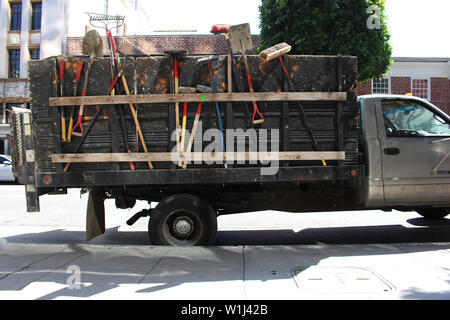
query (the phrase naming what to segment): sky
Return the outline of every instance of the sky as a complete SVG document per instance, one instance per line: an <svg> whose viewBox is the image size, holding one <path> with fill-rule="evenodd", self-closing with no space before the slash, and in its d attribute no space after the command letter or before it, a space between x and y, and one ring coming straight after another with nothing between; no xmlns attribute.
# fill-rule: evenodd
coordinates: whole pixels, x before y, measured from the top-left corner
<svg viewBox="0 0 450 320"><path fill-rule="evenodd" d="M386 0L386 13L388 17L388 25L391 35L391 44L393 48L393 56L398 57L402 56L415 57L450 57L450 0Z"/></svg>
<svg viewBox="0 0 450 320"><path fill-rule="evenodd" d="M204 34L209 34L212 25L217 24L237 24L249 22L251 28L251 32L256 34L259 33L259 6L262 0L167 0L163 2L159 0L140 0L139 5L144 8L149 17L150 28L154 27L159 30L195 30L199 33Z"/></svg>
<svg viewBox="0 0 450 320"><path fill-rule="evenodd" d="M406 56L411 57L450 57L450 43L449 39L450 25L450 0L386 0L386 13L388 19L387 23L391 34L391 42L394 57ZM150 28L165 29L195 30L199 33L208 33L213 24L237 24L246 22L250 23L252 34L259 34L259 12L258 7L261 0L167 0L158 6L165 12L170 8L170 16L161 13L155 6L155 0L140 1L141 6L145 7L150 19Z"/></svg>

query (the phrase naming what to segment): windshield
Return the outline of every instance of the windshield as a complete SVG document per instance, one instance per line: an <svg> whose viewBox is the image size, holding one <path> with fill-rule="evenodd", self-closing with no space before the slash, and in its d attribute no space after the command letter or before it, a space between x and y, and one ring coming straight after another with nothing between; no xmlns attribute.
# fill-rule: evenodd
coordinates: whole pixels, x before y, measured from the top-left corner
<svg viewBox="0 0 450 320"><path fill-rule="evenodd" d="M383 115L387 136L450 136L450 124L443 117L427 108L418 102L416 101L410 101L384 100L382 104Z"/></svg>

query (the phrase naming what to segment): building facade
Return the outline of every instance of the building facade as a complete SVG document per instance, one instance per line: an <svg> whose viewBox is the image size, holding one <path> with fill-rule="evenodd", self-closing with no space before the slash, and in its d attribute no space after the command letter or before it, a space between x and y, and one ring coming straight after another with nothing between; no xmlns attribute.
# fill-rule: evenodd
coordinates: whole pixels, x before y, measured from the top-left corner
<svg viewBox="0 0 450 320"><path fill-rule="evenodd" d="M195 30L189 27L189 19L174 21L165 17L171 13L169 2L155 8L145 1L135 0L106 0L102 1L82 0L0 0L0 153L9 153L8 141L9 129L8 118L11 107L29 107L28 76L27 64L31 60L60 55L82 55L81 45L84 33L92 28L87 11L112 15L127 16L123 23L112 22L107 26L112 29L119 50L126 54L161 54L168 49L185 49L191 53L214 54L228 54L228 47L223 35L213 35L203 30ZM427 99L450 115L450 58L399 58L393 58L394 62L389 71L382 80L373 80L358 84L357 95L376 93L399 94L411 94ZM244 12L238 12L229 23L240 23L251 20ZM104 52L108 53L104 28L97 23L98 30L104 38ZM259 47L260 43L258 35L253 35L254 48ZM215 17L203 17L213 24ZM229 7L222 2L225 11Z"/></svg>
<svg viewBox="0 0 450 320"><path fill-rule="evenodd" d="M87 8L102 13L112 12L126 14L133 17L133 22L141 18L142 14L132 16L134 12L142 12L136 1L108 0L100 1L76 0L0 0L0 154L9 153L8 139L10 128L8 123L9 111L14 107L25 108L29 107L28 73L28 61L35 59L40 59L63 54L67 54L67 45L68 35L73 34L84 33L89 22L85 12ZM125 25L121 28L114 30L125 34ZM131 23L131 31L135 32L133 23ZM145 19L141 21L145 23Z"/></svg>
<svg viewBox="0 0 450 320"><path fill-rule="evenodd" d="M8 139L9 131L8 116L12 107L27 108L29 103L28 78L28 64L30 60L61 54L66 52L68 4L69 0L0 0L0 130L0 153L9 153Z"/></svg>
<svg viewBox="0 0 450 320"><path fill-rule="evenodd" d="M373 80L358 84L357 91L358 95L377 93L396 94L411 94L428 100L435 105L448 114L450 114L450 58L423 58L401 57L393 58L394 62L389 71L382 80Z"/></svg>
<svg viewBox="0 0 450 320"><path fill-rule="evenodd" d="M356 91L358 95L382 93L387 94L411 94L428 100L446 113L450 115L450 58L420 58L394 57L389 72L380 80L372 80L358 84ZM184 49L192 53L215 54L225 54L229 52L224 36L211 35L169 35L159 36L155 35L141 36L116 36L118 49L125 54L160 54L169 49ZM67 42L68 46L67 51L69 55L81 55L81 49L82 37L69 37ZM258 35L253 35L253 45L255 49L259 47L260 41ZM104 50L107 50L105 39L104 41Z"/></svg>

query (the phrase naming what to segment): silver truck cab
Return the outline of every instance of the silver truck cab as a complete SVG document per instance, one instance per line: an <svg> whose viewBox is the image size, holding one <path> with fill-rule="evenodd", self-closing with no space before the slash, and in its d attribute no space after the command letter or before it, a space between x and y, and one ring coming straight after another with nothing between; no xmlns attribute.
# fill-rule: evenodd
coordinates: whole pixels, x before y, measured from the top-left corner
<svg viewBox="0 0 450 320"><path fill-rule="evenodd" d="M381 208L414 209L424 216L435 217L442 217L449 213L450 201L450 117L428 101L417 97L396 95L367 95L358 97L361 110L362 148L367 168L367 178L363 195L364 206L368 208Z"/></svg>

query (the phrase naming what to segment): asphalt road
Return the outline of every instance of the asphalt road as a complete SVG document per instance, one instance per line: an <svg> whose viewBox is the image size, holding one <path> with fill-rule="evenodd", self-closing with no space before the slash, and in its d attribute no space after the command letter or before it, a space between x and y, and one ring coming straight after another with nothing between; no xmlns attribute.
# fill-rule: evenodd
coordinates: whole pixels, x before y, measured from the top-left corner
<svg viewBox="0 0 450 320"><path fill-rule="evenodd" d="M69 195L41 196L41 213L26 213L24 186L3 183L0 187L0 299L324 299L450 299L450 218L431 223L415 213L371 211L342 212L298 213L266 211L218 217L218 243L215 247L179 248L150 246L147 234L147 217L130 227L124 222L141 208L147 208L148 204L140 201L133 210L116 210L113 201L105 201L107 233L89 242L85 241L84 225L87 194L80 196L79 190L69 190Z"/></svg>

